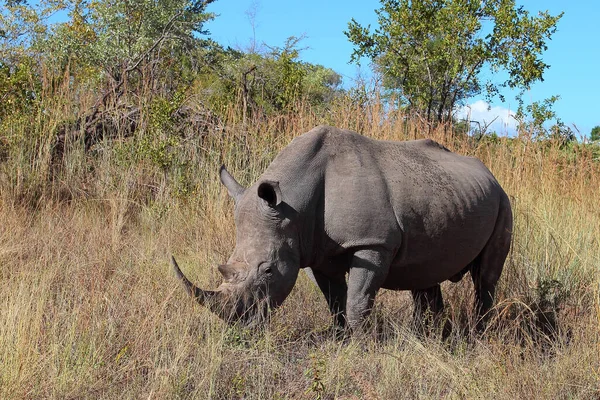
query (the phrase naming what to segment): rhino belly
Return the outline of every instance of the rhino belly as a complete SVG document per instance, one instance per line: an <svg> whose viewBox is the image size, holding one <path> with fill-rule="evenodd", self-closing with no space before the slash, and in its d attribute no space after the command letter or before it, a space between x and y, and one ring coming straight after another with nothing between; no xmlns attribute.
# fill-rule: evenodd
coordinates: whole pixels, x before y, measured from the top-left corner
<svg viewBox="0 0 600 400"><path fill-rule="evenodd" d="M470 261L465 263L450 265L441 265L437 263L413 265L405 265L401 267L396 266L392 266L387 278L381 288L396 290L415 290L426 289L457 276L461 273L464 268L468 265Z"/></svg>
<svg viewBox="0 0 600 400"><path fill-rule="evenodd" d="M382 287L395 290L406 290L425 289L455 277L463 271L481 252L485 246L491 234L493 227L493 223L487 228L480 227L476 230L450 230L447 235L434 239L422 237L408 236L391 265L385 282Z"/></svg>

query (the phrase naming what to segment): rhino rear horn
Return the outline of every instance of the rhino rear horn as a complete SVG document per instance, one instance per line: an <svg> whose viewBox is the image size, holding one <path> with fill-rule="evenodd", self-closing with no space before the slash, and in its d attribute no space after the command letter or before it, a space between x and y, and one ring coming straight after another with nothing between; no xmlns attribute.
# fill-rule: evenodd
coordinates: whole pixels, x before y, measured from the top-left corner
<svg viewBox="0 0 600 400"><path fill-rule="evenodd" d="M246 189L235 180L235 179L227 170L223 164L220 168L220 179L224 186L226 187L229 194L236 202Z"/></svg>
<svg viewBox="0 0 600 400"><path fill-rule="evenodd" d="M222 275L226 282L230 282L234 279L243 280L247 275L247 268L243 264L239 263L233 263L231 264L223 264L218 266L218 270Z"/></svg>

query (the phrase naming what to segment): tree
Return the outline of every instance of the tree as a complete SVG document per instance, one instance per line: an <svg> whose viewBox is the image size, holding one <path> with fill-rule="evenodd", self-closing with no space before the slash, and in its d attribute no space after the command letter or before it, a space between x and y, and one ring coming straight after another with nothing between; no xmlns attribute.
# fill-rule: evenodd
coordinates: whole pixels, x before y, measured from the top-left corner
<svg viewBox="0 0 600 400"><path fill-rule="evenodd" d="M170 83L179 80L171 74L180 72L182 66L187 63L195 48L204 46L206 42L198 36L207 34L203 27L205 22L209 21L215 16L204 9L215 0L165 0L157 2L152 0L104 0L89 2L78 0L67 0L65 4L70 12L71 20L55 26L43 45L52 48L51 57L59 70L68 64L70 68L78 68L95 73L110 83L109 92L119 92L121 86L127 83L131 88L145 79L144 86L154 88L156 83L168 90L176 89Z"/></svg>
<svg viewBox="0 0 600 400"><path fill-rule="evenodd" d="M49 17L58 10L59 6L54 2L43 6L39 4L30 5L24 0L0 0L0 122L4 121L7 116L13 114L26 114L32 112L31 107L39 101L40 81L38 74L39 60L31 50L32 43L45 35L47 27L46 23Z"/></svg>
<svg viewBox="0 0 600 400"><path fill-rule="evenodd" d="M21 113L30 104L62 97L68 92L75 101L70 104L72 112L61 112L60 118L64 118L56 129L56 153L61 153L66 138L73 135L72 143L82 136L87 148L106 135L129 135L136 131L138 127L152 125L142 118L142 111L156 108L154 103L169 104L164 110L177 110L185 97L181 95L192 85L199 62L200 49L211 46L213 42L201 37L208 33L202 27L215 16L205 8L215 0L71 0L28 2L24 0L0 0L0 67L0 83L4 86L0 91L0 121L11 112ZM68 21L51 23L50 16L58 11L68 12ZM31 92L41 86L45 88L39 93Z"/></svg>
<svg viewBox="0 0 600 400"><path fill-rule="evenodd" d="M600 141L600 126L595 126L591 131L590 136L590 140L593 141Z"/></svg>
<svg viewBox="0 0 600 400"><path fill-rule="evenodd" d="M269 51L261 52L253 51L245 52L229 48L225 49L216 47L207 52L206 63L199 77L203 81L201 85L208 88L206 95L209 103L216 109L226 109L232 104L239 104L244 122L249 115L255 116L294 111L299 102L305 102L316 108L326 107L340 91L341 76L334 71L321 65L304 62L298 58L301 50L298 46L301 38L289 37L283 47L267 47Z"/></svg>
<svg viewBox="0 0 600 400"><path fill-rule="evenodd" d="M68 79L69 88L76 96L93 94L94 100L89 108L81 110L75 118L61 126L57 134L60 139L71 133L77 136L82 133L87 148L106 136L133 134L143 123L145 127L156 126L155 131L164 131L163 126L155 121L148 122L141 119L143 112L150 110L150 118L158 117L164 122L163 114L169 110L175 114L185 97L181 95L192 85L199 60L199 49L212 46L212 41L200 37L209 33L202 27L215 16L205 10L214 0L103 0L96 1L66 0L62 3L69 12L70 20L52 26L47 36L33 44L39 50L45 66L55 77Z"/></svg>
<svg viewBox="0 0 600 400"><path fill-rule="evenodd" d="M533 83L543 79L543 73L549 67L540 57L556 29L556 25L562 15L552 16L546 11L534 17L522 7L516 7L514 0L381 0L382 7L376 11L380 27L373 32L352 19L345 34L355 46L351 61L358 63L363 56L371 59L377 72L383 77L384 88L398 93L401 101L410 111L420 114L430 122L438 122L451 119L455 106L472 96L483 94L490 100L497 96L502 100L501 88L519 88L522 94ZM481 73L484 68L490 68L493 73L503 70L508 73L508 78L502 82L485 80Z"/></svg>
<svg viewBox="0 0 600 400"><path fill-rule="evenodd" d="M560 98L560 96L552 96L542 101L535 101L525 107L522 106L518 109L515 117L518 122L518 131L538 140L551 140L558 143L563 146L576 140L575 134L572 129L565 124L557 115L554 109L554 105Z"/></svg>
<svg viewBox="0 0 600 400"><path fill-rule="evenodd" d="M90 68L117 82L123 78L123 74L139 70L145 64L156 64L158 58L171 60L176 56L189 51L204 42L197 36L207 34L203 27L204 23L215 17L204 9L215 0L162 0L158 2L151 0L100 0L96 1L68 0L41 2L31 5L23 0L0 0L6 6L0 9L0 62L14 62L15 54L28 53L38 58L46 68L56 68L61 75L66 64L70 67ZM68 12L69 18L66 22L49 23L49 16L61 11Z"/></svg>

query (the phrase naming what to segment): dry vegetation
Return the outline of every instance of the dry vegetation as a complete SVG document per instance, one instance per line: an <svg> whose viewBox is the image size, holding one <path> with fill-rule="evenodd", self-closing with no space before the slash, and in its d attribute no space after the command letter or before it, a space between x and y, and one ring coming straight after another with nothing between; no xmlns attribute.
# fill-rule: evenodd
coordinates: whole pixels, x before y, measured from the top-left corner
<svg viewBox="0 0 600 400"><path fill-rule="evenodd" d="M585 146L565 150L551 143L519 139L482 140L458 139L442 128L427 134L455 151L482 158L510 195L515 215L514 243L498 291L497 317L485 336L470 335L472 288L468 275L461 283L445 285L443 289L455 330L446 342L436 335L419 339L410 329L412 306L406 293L382 291L377 301L377 330L367 337L355 338L346 343L334 340L326 305L317 288L302 274L293 293L263 330L227 326L189 299L169 271L168 255L174 253L188 276L203 287L214 287L219 280L215 265L226 259L233 247L232 203L218 182L218 166L224 162L243 183L252 182L291 138L321 123L352 129L372 137L401 140L424 137L426 130L395 115L376 101L360 109L340 100L324 118L304 108L287 117L269 118L244 124L232 116L202 135L140 137L100 142L88 153L76 142L57 161L51 150L57 116L67 111L55 106L56 116L48 111L16 121L2 139L12 150L0 165L0 398L230 398L383 399L406 398L596 398L600 397L599 282L600 250L600 164Z"/></svg>

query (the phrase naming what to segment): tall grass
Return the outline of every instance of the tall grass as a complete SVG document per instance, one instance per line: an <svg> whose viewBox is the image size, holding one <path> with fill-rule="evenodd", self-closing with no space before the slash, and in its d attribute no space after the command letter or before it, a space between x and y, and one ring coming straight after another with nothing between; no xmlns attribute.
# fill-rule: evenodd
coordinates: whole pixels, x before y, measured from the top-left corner
<svg viewBox="0 0 600 400"><path fill-rule="evenodd" d="M53 130L68 111L58 107L4 124L2 132L6 155L0 167L0 398L334 398L357 399L424 398L598 398L600 394L599 286L600 246L600 165L590 150L580 145L566 150L558 144L520 139L476 140L452 135L448 127L429 130L375 100L363 106L342 99L326 113L317 113L302 104L290 115L241 122L233 105L219 126L198 136L147 128L132 138L105 139L86 152L83 143L73 142L58 161L52 157ZM437 336L417 337L410 328L411 302L406 293L381 291L376 306L377 327L370 336L339 343L329 329L331 323L323 297L302 274L293 292L264 329L256 330L227 326L187 297L168 269L168 254L175 253L188 276L202 287L214 287L220 281L214 265L226 259L235 244L231 202L218 182L218 167L223 162L244 185L256 179L282 147L294 137L320 124L328 124L357 131L378 139L401 140L430 136L458 153L477 156L490 168L511 197L515 218L514 240L497 295L497 316L486 336L468 335L473 292L468 276L460 284L444 284L445 301L456 328L447 342Z"/></svg>

